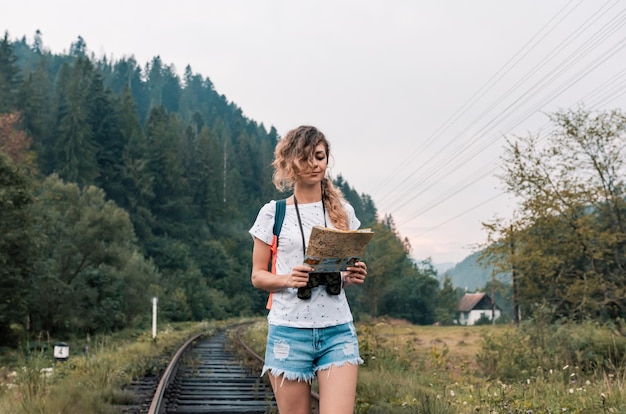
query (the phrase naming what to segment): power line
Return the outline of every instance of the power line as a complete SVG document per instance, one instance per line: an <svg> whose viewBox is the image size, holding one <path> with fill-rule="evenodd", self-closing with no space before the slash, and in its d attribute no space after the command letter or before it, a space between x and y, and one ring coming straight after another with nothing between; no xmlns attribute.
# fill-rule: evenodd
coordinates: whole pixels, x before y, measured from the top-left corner
<svg viewBox="0 0 626 414"><path fill-rule="evenodd" d="M552 70L549 74L544 76L540 81L535 83L525 94L518 98L478 131L474 136L484 136L481 132L495 123L499 116L508 113L513 113L514 105L519 106L530 99L528 95L531 91L538 90L546 84L552 83L558 76L562 74L565 63L571 63L581 59L584 56L592 51L599 42L605 40L607 36L611 34L624 24L624 12L621 12L621 18L618 14L613 20L614 23L612 29L607 25L591 37L586 43L586 48L579 48L565 59L561 65ZM595 68L599 66L616 53L616 51L623 47L623 42L619 42L613 49L608 51L602 59L588 66L554 91L550 95L544 96L540 103L543 105L553 100ZM448 170L454 171L457 167L449 162L460 157L470 148L478 144L478 138L474 138L466 143L462 149L454 154L447 160L439 164L439 167L429 172L429 176L422 180L422 184L430 179L445 166L449 166ZM469 157L466 156L462 161L465 162L477 155L500 138L497 137L484 144ZM536 112L540 106L536 105L514 124L517 125ZM410 199L403 195L403 206L421 194L419 193ZM587 20L587 23L592 23L598 19L592 20L593 17L598 15L599 11ZM578 30L586 30L589 24L581 26ZM536 65L535 68L540 67L540 65ZM560 47L565 43L561 42Z"/></svg>
<svg viewBox="0 0 626 414"><path fill-rule="evenodd" d="M505 194L505 192L501 192L486 200L467 209L455 216L430 228L423 232L411 237L407 237L410 239L414 238L418 238L429 232L437 229L461 217L470 212L475 210L480 207L481 207L498 198Z"/></svg>
<svg viewBox="0 0 626 414"><path fill-rule="evenodd" d="M512 68L526 56L573 11L577 7L582 3L582 0L577 3L570 11L566 12L566 10L575 0L571 0L567 5L562 8L519 50L493 75L449 118L429 137L423 147L419 147L415 150L400 164L374 189L373 194L386 186L393 176L413 159L419 151L424 151L441 135L475 104L477 100L485 95L502 77L510 72ZM395 190L428 163L428 162L419 167L399 184L388 192L389 193ZM549 27L560 14L565 14L550 29ZM536 39L543 31L547 32L537 40Z"/></svg>
<svg viewBox="0 0 626 414"><path fill-rule="evenodd" d="M617 98L626 95L626 68L605 81L601 86L590 93L576 103L580 104L601 93L605 94L597 99L596 103L591 107L597 107L608 104ZM429 232L437 229L459 218L496 199L505 194L505 192L501 192L469 208L461 213L434 226L423 232L407 238L411 239L420 237ZM457 192L449 195L444 199L432 204L428 209L413 217L409 220L405 220L397 225L399 226L407 223L420 216L424 213L440 204L458 194ZM467 189L473 184L479 181L490 172L501 167L500 162L494 167L489 169L488 173L471 182L465 189ZM614 89L608 91L604 91L610 88L614 85ZM544 127L549 125L545 123ZM540 138L539 142L543 141Z"/></svg>

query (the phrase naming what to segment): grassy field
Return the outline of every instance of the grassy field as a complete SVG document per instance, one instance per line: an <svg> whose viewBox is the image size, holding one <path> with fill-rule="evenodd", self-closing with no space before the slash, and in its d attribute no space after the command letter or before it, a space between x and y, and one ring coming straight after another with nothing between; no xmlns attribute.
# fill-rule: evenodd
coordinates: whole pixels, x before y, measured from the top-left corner
<svg viewBox="0 0 626 414"><path fill-rule="evenodd" d="M541 347L532 344L533 333L510 326L416 326L399 320L381 319L365 323L357 323L361 354L365 362L359 373L356 412L372 414L385 413L463 414L476 413L521 413L525 414L546 413L626 413L625 379L623 365L585 372L582 364L565 362L569 351L558 342L542 338L543 343ZM247 331L246 336L260 354L264 353L265 321L260 321ZM574 328L599 341L606 333L603 327L594 332L588 325ZM576 334L567 331L565 341L578 342ZM579 361L583 362L585 355L579 354ZM614 347L619 339L614 337ZM554 336L560 333L554 328ZM580 345L581 352L587 349Z"/></svg>
<svg viewBox="0 0 626 414"><path fill-rule="evenodd" d="M387 318L383 318L375 323L359 325L363 330L379 337L382 345L398 350L408 347L416 353L424 355L430 353L434 355L446 353L445 358L448 362L449 368L459 374L466 369L459 370L461 366L474 370L478 368L475 357L481 349L481 345L484 335L496 332L503 332L511 327L502 325L486 326L419 326L410 324L405 321Z"/></svg>
<svg viewBox="0 0 626 414"><path fill-rule="evenodd" d="M356 324L364 364L359 372L356 413L378 414L387 413L459 414L482 413L498 414L511 413L535 414L540 413L626 413L625 372L626 335L610 327L592 323L572 325L553 325L530 323L522 327L504 326L415 326L399 320L380 319ZM209 331L238 322L233 320L204 324L182 324L168 326L160 331L156 341L152 340L148 332L131 332L93 338L89 357L76 355L49 375L43 369L51 366L51 356L37 351L20 354L4 355L2 372L6 374L0 384L0 413L97 413L112 414L120 411L115 406L132 398L121 389L133 378L153 371L166 362L167 358L186 338L201 330ZM246 320L252 323L243 335L246 342L262 356L267 329L265 318Z"/></svg>
<svg viewBox="0 0 626 414"><path fill-rule="evenodd" d="M570 328L545 327L531 324L519 329L512 326L415 326L391 319L359 325L362 348L367 359L359 381L359 410L363 412L476 413L625 413L623 365L602 365L603 339L607 336L606 328L594 326L578 326ZM594 360L596 370L585 369L587 358ZM617 351L618 336L609 335L615 342L608 346Z"/></svg>

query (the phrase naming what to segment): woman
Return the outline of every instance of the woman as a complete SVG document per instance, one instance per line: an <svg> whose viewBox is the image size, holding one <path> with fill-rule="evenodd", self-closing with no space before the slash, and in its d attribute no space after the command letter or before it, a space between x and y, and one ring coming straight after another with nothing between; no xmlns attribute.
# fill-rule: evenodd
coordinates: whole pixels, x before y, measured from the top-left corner
<svg viewBox="0 0 626 414"><path fill-rule="evenodd" d="M359 364L363 362L359 355L358 342L351 312L343 288L337 295L321 286L312 289L310 298L302 299L298 297L298 289L306 286L312 267L303 264L304 253L312 228L318 225L346 230L355 230L361 225L353 210L326 176L329 154L329 144L322 132L311 126L300 126L286 134L277 145L275 152L273 183L282 192L293 188L293 195L287 198L285 217L279 238L275 275L268 271L276 205L276 201L271 201L262 207L250 232L254 241L251 280L255 287L272 293L265 361L262 374L268 371L280 414L310 413L311 381L317 376L319 387L321 413L353 413ZM358 262L341 274L343 286L363 283L367 274L365 262Z"/></svg>

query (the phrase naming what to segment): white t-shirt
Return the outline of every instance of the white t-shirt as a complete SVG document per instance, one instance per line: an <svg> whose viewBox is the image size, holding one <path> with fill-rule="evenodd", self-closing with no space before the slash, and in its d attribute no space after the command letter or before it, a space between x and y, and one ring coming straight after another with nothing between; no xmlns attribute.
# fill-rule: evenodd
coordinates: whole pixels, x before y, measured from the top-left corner
<svg viewBox="0 0 626 414"><path fill-rule="evenodd" d="M297 288L287 288L273 293L272 307L268 315L268 324L303 328L318 328L338 325L352 321L352 316L344 290L338 295L328 295L323 285L312 289L311 299L305 300L297 298ZM290 274L293 267L303 263L303 253L302 238L295 206L287 204L284 221L279 237L276 266L278 274ZM262 207L249 233L267 244L271 245L273 237L274 218L276 210L276 201L272 200ZM328 214L324 220L322 201L314 203L306 204L298 204L306 245L313 227L326 225L333 228ZM360 225L353 208L350 204L344 202L344 208L348 216L350 230L357 230Z"/></svg>

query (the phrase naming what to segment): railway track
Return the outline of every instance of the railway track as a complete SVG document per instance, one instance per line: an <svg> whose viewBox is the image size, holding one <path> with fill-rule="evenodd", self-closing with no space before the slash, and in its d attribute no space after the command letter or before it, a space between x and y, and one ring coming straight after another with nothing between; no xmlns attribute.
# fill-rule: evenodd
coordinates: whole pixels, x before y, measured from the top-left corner
<svg viewBox="0 0 626 414"><path fill-rule="evenodd" d="M133 406L123 410L124 413L144 413L155 414L178 413L192 414L211 413L278 413L271 388L258 374L258 369L253 372L248 368L228 337L229 330L241 328L234 327L205 337L201 334L189 339L177 352L163 373L157 385L155 380L149 378L145 381L139 381L133 386L140 402ZM250 357L261 362L264 361L242 342L237 331L236 336L240 349ZM312 413L318 413L318 395L312 392Z"/></svg>

